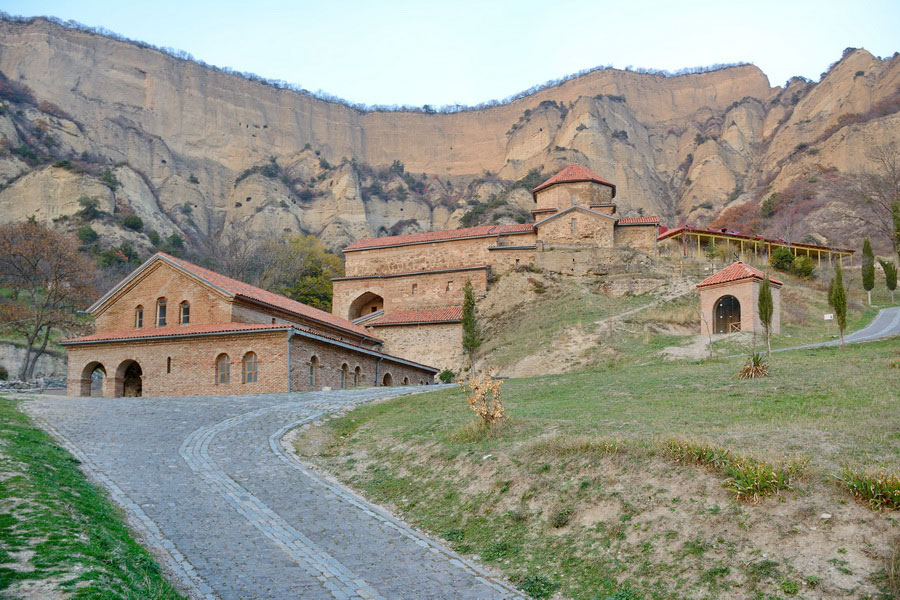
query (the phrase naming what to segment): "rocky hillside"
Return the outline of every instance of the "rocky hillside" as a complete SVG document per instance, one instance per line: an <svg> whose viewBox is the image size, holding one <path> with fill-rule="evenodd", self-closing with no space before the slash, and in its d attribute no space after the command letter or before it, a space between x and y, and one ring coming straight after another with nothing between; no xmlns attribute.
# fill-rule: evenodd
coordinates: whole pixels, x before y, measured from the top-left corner
<svg viewBox="0 0 900 600"><path fill-rule="evenodd" d="M785 88L771 86L758 67L742 66L676 77L602 69L500 106L449 114L365 111L225 73L146 47L36 19L28 22L0 21L0 143L0 222L33 217L62 225L84 206L78 199L94 198L105 217L100 236L146 248L156 245L146 231L200 245L222 235L257 237L283 231L311 232L336 249L360 237L458 226L462 222L524 220L531 205L529 186L569 162L579 162L617 183L622 212L657 213L668 223L709 224L730 207L752 212L774 193L783 199L750 226L766 234L784 229L777 210L796 196L813 197L791 221L792 233L815 233L822 242L856 245L858 199L834 193L834 181L875 168L866 150L900 139L900 58L878 59L864 50L850 50L816 83L794 78ZM140 216L143 230L121 227L124 215Z"/></svg>

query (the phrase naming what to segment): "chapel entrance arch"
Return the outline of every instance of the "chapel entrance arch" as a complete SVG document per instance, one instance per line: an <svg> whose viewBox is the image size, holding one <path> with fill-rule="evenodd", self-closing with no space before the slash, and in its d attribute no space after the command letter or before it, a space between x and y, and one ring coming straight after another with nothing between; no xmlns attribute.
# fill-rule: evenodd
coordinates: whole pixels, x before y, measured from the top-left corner
<svg viewBox="0 0 900 600"><path fill-rule="evenodd" d="M741 308L740 303L734 296L726 295L721 297L716 301L713 315L714 329L714 333L729 333L741 331Z"/></svg>
<svg viewBox="0 0 900 600"><path fill-rule="evenodd" d="M348 320L355 320L375 312L383 310L384 306L384 301L383 297L372 292L365 292L356 298L350 305L348 316Z"/></svg>
<svg viewBox="0 0 900 600"><path fill-rule="evenodd" d="M140 364L136 361L128 359L122 362L116 370L115 389L115 393L116 397L142 397L142 383L143 373Z"/></svg>
<svg viewBox="0 0 900 600"><path fill-rule="evenodd" d="M103 386L106 376L106 371L104 365L97 361L92 361L87 364L82 371L80 379L80 388L79 395L83 397L99 396L103 397Z"/></svg>

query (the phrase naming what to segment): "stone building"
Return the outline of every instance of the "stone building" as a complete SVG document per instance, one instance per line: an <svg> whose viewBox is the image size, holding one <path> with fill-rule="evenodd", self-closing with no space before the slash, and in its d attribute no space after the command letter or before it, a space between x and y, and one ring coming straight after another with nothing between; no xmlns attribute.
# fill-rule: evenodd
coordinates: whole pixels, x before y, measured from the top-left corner
<svg viewBox="0 0 900 600"><path fill-rule="evenodd" d="M384 342L370 331L343 318L244 283L163 253L157 253L87 309L96 321L96 333L62 342L68 352L68 394L73 396L99 394L108 397L149 395L157 396L228 395L250 393L294 392L360 386L431 384L437 369L384 353ZM92 390L92 382L99 379L102 374L101 390Z"/></svg>
<svg viewBox="0 0 900 600"><path fill-rule="evenodd" d="M334 279L333 314L363 326L385 341L385 348L398 355L423 360L440 367L457 368L462 362L460 318L464 284L468 279L477 293L485 293L491 276L519 268L534 267L566 272L586 272L601 262L615 260L616 253L625 249L655 255L659 220L654 216L623 218L616 216L616 186L579 165L569 165L533 190L533 223L495 225L376 238L363 239L345 248L345 276Z"/></svg>
<svg viewBox="0 0 900 600"><path fill-rule="evenodd" d="M741 331L764 331L759 316L758 303L760 284L767 275L751 266L739 261L705 279L697 285L700 294L701 326L701 334L731 333ZM782 282L769 276L773 302L773 313L770 333L776 334L780 333L781 295Z"/></svg>

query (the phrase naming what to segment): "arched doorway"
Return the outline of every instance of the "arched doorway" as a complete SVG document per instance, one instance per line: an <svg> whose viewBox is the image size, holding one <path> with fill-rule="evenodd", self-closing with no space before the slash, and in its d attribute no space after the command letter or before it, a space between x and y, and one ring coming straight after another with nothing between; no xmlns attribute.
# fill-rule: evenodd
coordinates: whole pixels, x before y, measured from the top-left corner
<svg viewBox="0 0 900 600"><path fill-rule="evenodd" d="M392 377L390 373L385 373L383 379L382 385L386 387L392 386Z"/></svg>
<svg viewBox="0 0 900 600"><path fill-rule="evenodd" d="M728 295L720 297L715 304L713 319L715 333L729 333L741 331L741 309L739 301L733 296Z"/></svg>
<svg viewBox="0 0 900 600"><path fill-rule="evenodd" d="M142 397L142 379L143 375L141 367L139 363L133 360L126 360L121 363L117 369L116 374L116 386L115 395L118 397Z"/></svg>
<svg viewBox="0 0 900 600"><path fill-rule="evenodd" d="M88 397L94 396L99 397L103 397L103 383L106 377L106 370L102 363L96 361L92 361L86 365L82 371L80 382L80 389L79 396Z"/></svg>
<svg viewBox="0 0 900 600"><path fill-rule="evenodd" d="M404 386L408 386L410 382L408 377L404 377L402 384Z"/></svg>
<svg viewBox="0 0 900 600"><path fill-rule="evenodd" d="M384 309L384 299L380 296L371 292L365 292L355 299L350 305L348 317L351 321L379 311Z"/></svg>

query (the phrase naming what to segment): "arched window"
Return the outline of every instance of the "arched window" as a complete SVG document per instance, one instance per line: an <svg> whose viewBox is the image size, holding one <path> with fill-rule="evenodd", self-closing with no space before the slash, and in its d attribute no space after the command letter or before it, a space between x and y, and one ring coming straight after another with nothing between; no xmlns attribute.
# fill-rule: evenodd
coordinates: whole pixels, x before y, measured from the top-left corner
<svg viewBox="0 0 900 600"><path fill-rule="evenodd" d="M157 300L157 326L162 327L166 326L166 306L167 302L166 298L162 297Z"/></svg>
<svg viewBox="0 0 900 600"><path fill-rule="evenodd" d="M230 359L228 355L223 353L218 356L216 360L216 384L230 384Z"/></svg>
<svg viewBox="0 0 900 600"><path fill-rule="evenodd" d="M354 371L354 376L353 381L354 387L358 387L360 385L361 381L361 369L358 365Z"/></svg>
<svg viewBox="0 0 900 600"><path fill-rule="evenodd" d="M258 381L258 363L256 354L253 352L249 352L244 355L242 362L242 383L254 383Z"/></svg>
<svg viewBox="0 0 900 600"><path fill-rule="evenodd" d="M135 310L135 328L139 329L143 327L143 305L138 305Z"/></svg>
<svg viewBox="0 0 900 600"><path fill-rule="evenodd" d="M409 384L409 378L404 376L402 384L405 386L408 386Z"/></svg>
<svg viewBox="0 0 900 600"><path fill-rule="evenodd" d="M179 319L181 324L189 324L190 320L190 306L189 302L185 300L180 303Z"/></svg>
<svg viewBox="0 0 900 600"><path fill-rule="evenodd" d="M312 356L309 363L309 386L316 386L317 378L318 364L319 362L317 356Z"/></svg>

